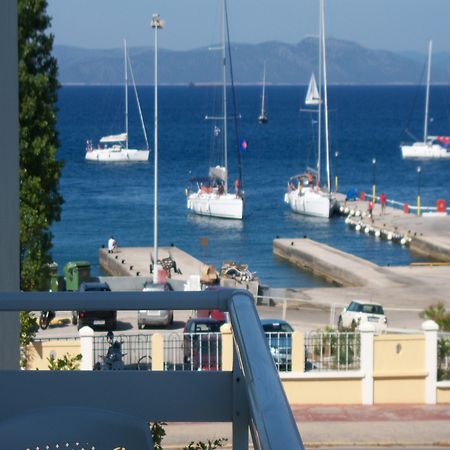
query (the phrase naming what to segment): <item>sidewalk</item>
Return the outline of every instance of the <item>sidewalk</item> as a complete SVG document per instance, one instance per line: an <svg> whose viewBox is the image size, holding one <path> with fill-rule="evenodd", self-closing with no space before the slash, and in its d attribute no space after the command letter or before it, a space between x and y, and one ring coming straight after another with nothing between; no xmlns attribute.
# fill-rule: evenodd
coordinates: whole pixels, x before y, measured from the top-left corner
<svg viewBox="0 0 450 450"><path fill-rule="evenodd" d="M306 406L294 405L292 410L306 448L325 447L335 447L348 448L356 446L377 447L403 446L406 448L416 446L445 448L450 449L450 405L380 405L374 406L310 405ZM228 448L231 448L231 424L225 423L172 423L166 426L167 435L163 442L163 447L167 449L179 449L193 441L205 441L223 437L228 438Z"/></svg>

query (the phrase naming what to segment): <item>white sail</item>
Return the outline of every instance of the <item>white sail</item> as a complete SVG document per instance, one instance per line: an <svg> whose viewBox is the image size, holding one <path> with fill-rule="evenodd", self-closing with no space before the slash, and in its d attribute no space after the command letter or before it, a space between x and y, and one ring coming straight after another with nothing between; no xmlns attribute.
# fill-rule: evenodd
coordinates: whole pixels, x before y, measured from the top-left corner
<svg viewBox="0 0 450 450"><path fill-rule="evenodd" d="M318 105L322 102L319 94L317 85L314 74L311 74L311 77L309 83L308 89L305 100L305 104L308 105Z"/></svg>
<svg viewBox="0 0 450 450"><path fill-rule="evenodd" d="M115 135L111 135L103 137L100 139L100 143L110 143L125 142L127 139L127 133L120 133L122 134Z"/></svg>

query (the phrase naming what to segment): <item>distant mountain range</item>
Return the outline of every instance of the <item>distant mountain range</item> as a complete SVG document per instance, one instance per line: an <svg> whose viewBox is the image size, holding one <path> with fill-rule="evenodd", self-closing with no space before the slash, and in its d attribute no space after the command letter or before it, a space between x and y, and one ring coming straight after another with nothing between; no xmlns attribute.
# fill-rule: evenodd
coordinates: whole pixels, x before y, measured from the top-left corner
<svg viewBox="0 0 450 450"><path fill-rule="evenodd" d="M418 84L423 71L427 56L412 52L395 53L389 51L369 49L353 42L330 38L327 41L327 68L329 84ZM304 39L297 44L289 44L277 42L268 42L257 44L232 44L234 79L238 84L260 84L264 60L267 65L267 82L273 84L307 84L312 70L317 67L318 43L317 39L309 37ZM65 46L55 46L54 53L58 60L59 68L59 79L62 84L123 84L123 50L119 48L103 50L87 49ZM219 81L220 65L219 52L214 52L205 47L186 51L158 50L160 84L201 84ZM153 49L149 47L129 48L136 84L153 84ZM450 83L450 53L438 53L433 56L432 83Z"/></svg>

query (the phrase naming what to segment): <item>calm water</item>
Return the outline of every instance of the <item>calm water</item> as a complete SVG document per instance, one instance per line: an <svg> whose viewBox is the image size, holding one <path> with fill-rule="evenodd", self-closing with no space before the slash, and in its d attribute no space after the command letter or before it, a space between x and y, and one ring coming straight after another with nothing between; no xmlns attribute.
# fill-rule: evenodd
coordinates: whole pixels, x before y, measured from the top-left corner
<svg viewBox="0 0 450 450"><path fill-rule="evenodd" d="M204 261L219 266L227 259L248 263L250 270L257 272L264 283L276 287L293 287L317 285L322 283L272 256L272 240L276 237L309 237L381 264L408 264L416 259L408 250L394 244L360 235L346 227L341 217L328 221L294 215L282 201L288 178L315 162L310 116L298 112L306 89L302 87L268 87L269 123L262 127L256 120L259 111L260 89L256 87L238 87L237 93L241 135L249 140L249 147L244 156L243 169L247 216L243 222L198 217L187 213L184 189L190 174L206 175L209 164L210 125L203 117L212 113L212 87L162 87L159 92L160 105L159 118L159 229L160 245L174 244ZM148 163L122 164L87 163L84 159L84 141L123 131L123 89L119 87L63 87L59 96L59 128L61 144L60 157L66 161L60 187L65 200L62 221L53 227L54 237L53 257L61 267L69 260L88 259L92 264L94 273L99 273L98 250L113 233L121 246L153 246L153 152ZM418 96L416 109L412 108L417 91L416 87L331 87L329 91L332 167L339 177L340 190L344 192L353 187L370 192L374 174L379 193L382 189L389 198L414 204L417 193L417 161L402 161L398 143L407 137L401 132L407 126L420 137L423 127L422 91ZM449 200L450 178L450 161L422 161L421 195L423 205L434 205L437 198ZM432 87L430 134L450 133L450 102L449 87ZM153 132L153 88L140 88L140 97L152 147ZM134 101L130 100L130 146L143 146L143 137ZM232 150L230 176L235 177L235 151ZM201 238L208 238L208 246L200 245ZM372 158L376 158L375 175L372 169ZM336 161L334 154L337 149L340 153Z"/></svg>

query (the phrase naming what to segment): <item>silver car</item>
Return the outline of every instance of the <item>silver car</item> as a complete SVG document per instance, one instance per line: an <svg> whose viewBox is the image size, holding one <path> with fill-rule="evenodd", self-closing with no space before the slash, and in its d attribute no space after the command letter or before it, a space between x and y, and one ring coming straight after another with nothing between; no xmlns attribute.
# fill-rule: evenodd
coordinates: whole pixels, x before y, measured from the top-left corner
<svg viewBox="0 0 450 450"><path fill-rule="evenodd" d="M138 328L143 329L147 326L170 326L173 322L173 310L139 310L137 318ZM143 287L143 291L148 292L155 292L172 291L173 289L169 283L154 284L149 282L146 282Z"/></svg>

